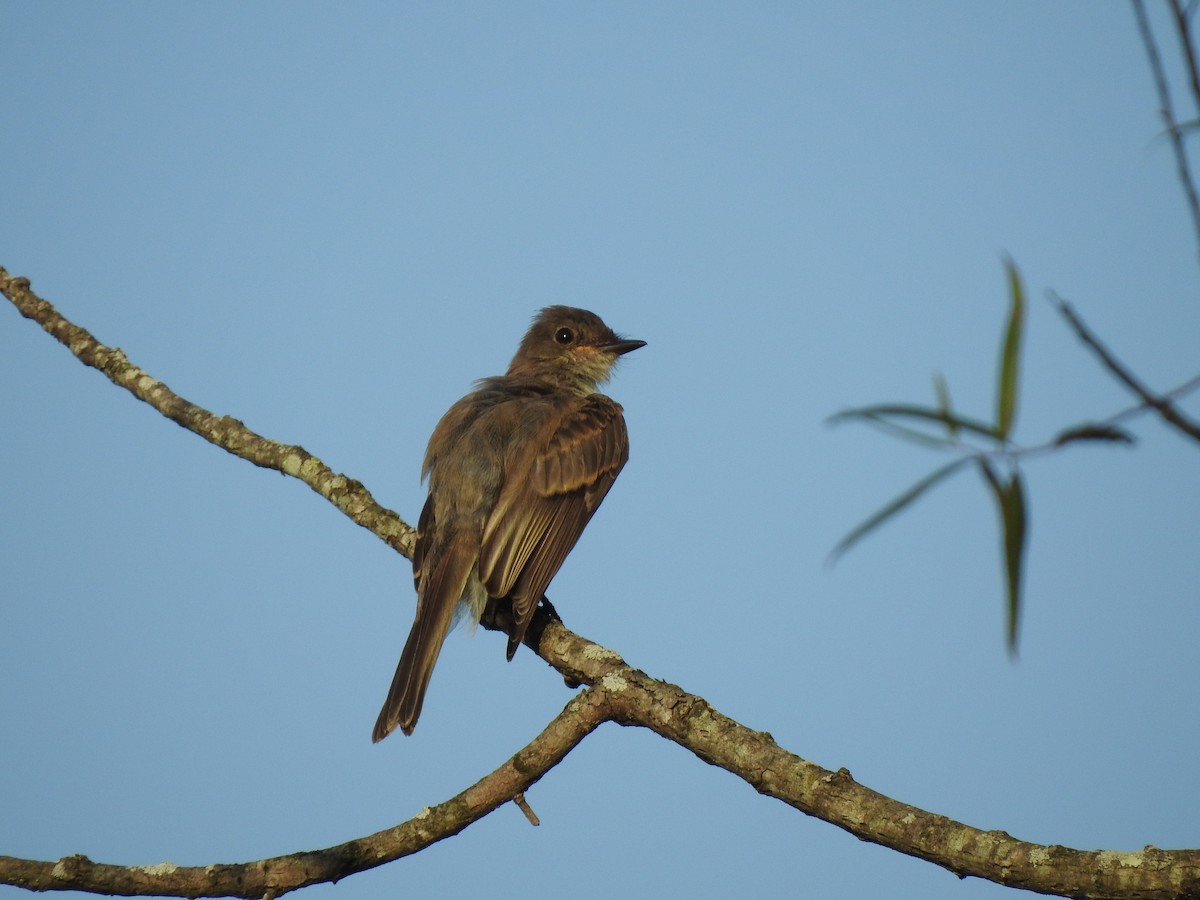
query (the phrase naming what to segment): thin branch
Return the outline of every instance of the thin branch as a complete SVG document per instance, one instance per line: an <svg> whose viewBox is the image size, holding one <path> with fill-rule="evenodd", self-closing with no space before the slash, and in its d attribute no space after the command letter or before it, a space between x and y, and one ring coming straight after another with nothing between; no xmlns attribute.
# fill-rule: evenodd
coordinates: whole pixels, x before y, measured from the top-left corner
<svg viewBox="0 0 1200 900"><path fill-rule="evenodd" d="M703 761L737 775L758 791L864 839L934 863L953 872L1044 893L1087 898L1200 898L1200 850L1084 851L1021 842L999 831L983 831L889 798L857 783L846 770L829 771L781 748L768 733L754 731L721 714L701 698L628 666L617 654L579 637L543 610L526 639L571 685L588 684L532 743L493 772L457 796L392 828L330 848L239 864L181 867L172 864L126 867L95 863L80 855L47 862L0 856L0 882L36 890L80 890L117 895L277 897L303 886L331 881L399 859L457 832L530 788L605 720L645 727L687 749ZM403 550L412 532L395 514L378 507L362 486L334 473L300 448L268 441L228 417L217 417L186 401L58 314L49 304L33 295L26 280L13 278L0 267L0 292L85 362L177 422L236 455L300 478L354 519ZM338 481L337 491L322 486ZM353 496L354 503L335 500Z"/></svg>
<svg viewBox="0 0 1200 900"><path fill-rule="evenodd" d="M0 266L0 290L24 316L38 323L43 329L71 351L83 363L102 372L110 380L173 421L226 451L261 467L273 469L299 479L339 509L353 521L371 531L403 555L410 558L416 532L393 511L379 505L362 484L334 471L300 446L280 443L259 435L234 418L217 415L186 400L128 360L122 350L106 346L85 329L68 321L48 302L33 293L27 278L12 276Z"/></svg>
<svg viewBox="0 0 1200 900"><path fill-rule="evenodd" d="M1016 457L1024 460L1058 451L1063 445L1063 435L1071 432L1090 428L1115 429L1120 423L1155 410L1144 402L1140 401L1100 420L1085 422L1059 432L1054 438L1039 444L1023 447L1011 454ZM1200 388L1200 374L1177 386L1158 395L1161 400L1172 401L1180 399ZM1113 441L1120 441L1120 437L1114 437ZM988 458L995 458L994 454Z"/></svg>
<svg viewBox="0 0 1200 900"><path fill-rule="evenodd" d="M412 819L388 829L326 849L296 853L245 863L182 867L169 863L146 866L121 866L94 862L80 854L55 861L36 861L0 856L0 882L36 891L78 890L120 896L221 897L255 898L276 897L316 883L334 883L347 876L372 869L417 852L459 832L506 803L516 800L559 762L607 717L605 705L597 692L587 691L578 694L535 740L487 776L449 800L421 811Z"/></svg>
<svg viewBox="0 0 1200 900"><path fill-rule="evenodd" d="M1161 399L1170 401L1180 399L1200 387L1200 374L1176 387L1158 395ZM1144 413L1149 407L1143 402L1129 407L1107 418L1104 422L1114 424Z"/></svg>
<svg viewBox="0 0 1200 900"><path fill-rule="evenodd" d="M1161 418L1193 439L1200 441L1200 426L1180 413L1166 396L1154 394L1124 366L1113 355L1088 328L1068 302L1052 293L1050 297L1077 335L1097 356L1107 369L1141 399L1143 405L1158 412Z"/></svg>
<svg viewBox="0 0 1200 900"><path fill-rule="evenodd" d="M1146 12L1144 0L1132 0L1135 13L1154 79L1160 105L1160 113L1173 148L1178 171L1198 239L1200 239L1200 201L1192 178L1181 131L1174 117L1168 84L1162 63ZM1190 42L1184 42L1190 49Z"/></svg>
<svg viewBox="0 0 1200 900"><path fill-rule="evenodd" d="M703 761L736 775L760 793L842 828L859 838L937 864L962 877L974 876L1007 886L1067 897L1135 900L1200 898L1200 850L1083 851L1020 841L1001 831L984 831L891 799L856 782L847 770L830 771L785 750L768 734L747 728L713 708L703 699L627 665L617 654L584 639L554 621L547 623L538 649L541 656L569 678L592 686L575 697L538 737L503 766L462 793L396 827L324 850L304 852L248 863L200 867L103 865L75 855L52 863L0 857L0 882L41 890L78 890L123 895L260 897L270 891L275 896L315 883L337 880L411 854L455 833L527 790L604 721L643 727L685 748Z"/></svg>
<svg viewBox="0 0 1200 900"><path fill-rule="evenodd" d="M1194 103L1200 116L1200 75L1198 71L1196 58L1190 32L1190 12L1183 7L1179 0L1170 0L1178 37L1184 52L1184 56Z"/></svg>

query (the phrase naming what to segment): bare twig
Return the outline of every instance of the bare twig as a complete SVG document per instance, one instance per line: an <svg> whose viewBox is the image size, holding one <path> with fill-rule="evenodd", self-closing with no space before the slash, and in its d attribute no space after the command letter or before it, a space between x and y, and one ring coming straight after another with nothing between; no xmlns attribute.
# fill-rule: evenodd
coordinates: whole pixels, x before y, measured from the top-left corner
<svg viewBox="0 0 1200 900"><path fill-rule="evenodd" d="M1200 374L1175 387L1158 395L1160 399L1171 401L1179 399L1200 388ZM1143 413L1150 408L1143 402L1127 408L1104 419L1106 423L1115 424Z"/></svg>
<svg viewBox="0 0 1200 900"><path fill-rule="evenodd" d="M1097 356L1105 367L1120 381L1139 397L1145 407L1154 409L1162 419L1193 439L1200 441L1200 426L1180 413L1166 396L1154 394L1123 365L1100 341L1090 330L1068 302L1052 293L1050 297L1077 335Z"/></svg>
<svg viewBox="0 0 1200 900"><path fill-rule="evenodd" d="M1190 31L1190 12L1183 7L1179 0L1170 0L1178 37L1184 53L1184 58L1188 74L1194 102L1196 106L1198 115L1200 115L1200 73L1198 73L1196 57Z"/></svg>
<svg viewBox="0 0 1200 900"><path fill-rule="evenodd" d="M538 817L527 800L523 792L517 794L513 799L514 804L518 807L530 824L535 827L540 826L540 821Z"/></svg>
<svg viewBox="0 0 1200 900"><path fill-rule="evenodd" d="M1132 0L1138 25L1149 60L1159 99L1161 116L1174 151L1179 176L1193 221L1198 240L1200 240L1200 202L1192 177L1181 130L1174 116L1167 79L1146 12L1144 0ZM1190 41L1185 41L1185 45L1190 48Z"/></svg>

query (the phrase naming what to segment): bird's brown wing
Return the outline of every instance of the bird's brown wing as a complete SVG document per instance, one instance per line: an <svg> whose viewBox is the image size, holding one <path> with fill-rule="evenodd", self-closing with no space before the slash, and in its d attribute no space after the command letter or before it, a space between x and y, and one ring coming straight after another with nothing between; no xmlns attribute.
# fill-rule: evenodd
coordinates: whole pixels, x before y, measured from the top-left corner
<svg viewBox="0 0 1200 900"><path fill-rule="evenodd" d="M510 660L524 636L543 594L628 459L628 436L620 405L604 395L594 394L584 398L572 399L570 406L549 419L549 432L532 444L530 451L515 457L508 469L495 506L484 528L478 573L490 596L511 598L515 623L507 651Z"/></svg>

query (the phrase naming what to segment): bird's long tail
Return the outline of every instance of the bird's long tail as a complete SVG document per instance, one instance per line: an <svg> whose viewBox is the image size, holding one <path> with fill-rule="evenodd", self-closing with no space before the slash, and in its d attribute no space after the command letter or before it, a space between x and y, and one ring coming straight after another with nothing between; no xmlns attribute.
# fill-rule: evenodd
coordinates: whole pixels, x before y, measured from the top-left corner
<svg viewBox="0 0 1200 900"><path fill-rule="evenodd" d="M398 726L406 734L411 734L419 717L428 685L446 635L452 623L454 612L477 560L474 542L461 538L450 542L436 558L434 570L419 593L416 615L385 702L375 725L372 737L374 742L380 741Z"/></svg>

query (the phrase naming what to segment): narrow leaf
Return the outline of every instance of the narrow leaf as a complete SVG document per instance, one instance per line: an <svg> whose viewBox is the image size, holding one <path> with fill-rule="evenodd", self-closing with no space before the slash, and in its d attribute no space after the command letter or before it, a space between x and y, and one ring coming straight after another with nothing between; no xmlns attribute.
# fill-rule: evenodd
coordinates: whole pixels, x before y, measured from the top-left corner
<svg viewBox="0 0 1200 900"><path fill-rule="evenodd" d="M970 461L973 457L962 457L938 468L880 509L841 539L830 554L828 561L830 565L868 534L908 506L931 488Z"/></svg>
<svg viewBox="0 0 1200 900"><path fill-rule="evenodd" d="M1062 431L1054 440L1054 445L1059 446L1078 441L1099 441L1103 442L1131 444L1135 443L1135 439L1129 432L1115 426L1102 424L1085 424Z"/></svg>
<svg viewBox="0 0 1200 900"><path fill-rule="evenodd" d="M892 419L882 416L865 414L861 418L865 423L885 432L920 445L942 449L951 448L957 446L953 440L940 434L932 434L902 425Z"/></svg>
<svg viewBox="0 0 1200 900"><path fill-rule="evenodd" d="M997 418L996 431L1002 439L1007 439L1015 419L1017 404L1019 361L1025 307L1023 287L1018 269L1011 259L1006 259L1005 264L1008 277L1011 307L1002 347L997 395Z"/></svg>
<svg viewBox="0 0 1200 900"><path fill-rule="evenodd" d="M952 406L946 381L940 372L936 372L933 377L934 390L938 406L938 411L946 425L949 436L954 439L961 428L952 413Z"/></svg>
<svg viewBox="0 0 1200 900"><path fill-rule="evenodd" d="M866 420L892 417L899 418L914 418L920 420L933 422L970 432L993 439L1000 437L995 427L982 422L959 415L919 406L903 404L879 404L871 406L848 409L831 416L828 422L833 425L848 420Z"/></svg>
<svg viewBox="0 0 1200 900"><path fill-rule="evenodd" d="M1022 595L1024 555L1027 541L1028 523L1026 500L1023 482L1019 472L1014 472L1006 490L1005 517L1005 556L1008 591L1008 641L1010 654L1016 655L1017 649Z"/></svg>
<svg viewBox="0 0 1200 900"><path fill-rule="evenodd" d="M987 460L980 460L980 468L996 499L1002 527L1002 547L1005 566L1005 575L1007 599L1007 641L1010 654L1015 655L1017 650L1021 605L1024 552L1027 540L1028 526L1024 485L1019 472L1014 472L1007 482L1001 481Z"/></svg>

